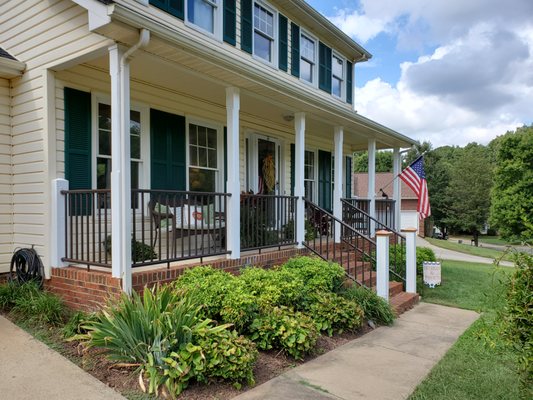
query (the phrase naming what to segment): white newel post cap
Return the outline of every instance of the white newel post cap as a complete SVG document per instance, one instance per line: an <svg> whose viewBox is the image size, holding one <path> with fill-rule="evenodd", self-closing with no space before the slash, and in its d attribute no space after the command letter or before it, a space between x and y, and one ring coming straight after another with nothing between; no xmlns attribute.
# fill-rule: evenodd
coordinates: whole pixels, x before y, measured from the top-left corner
<svg viewBox="0 0 533 400"><path fill-rule="evenodd" d="M407 232L405 233L412 232L416 232L417 230L417 228L412 227L409 227L401 229L401 232Z"/></svg>
<svg viewBox="0 0 533 400"><path fill-rule="evenodd" d="M392 235L392 232L385 230L380 230L376 232L376 236L388 236Z"/></svg>

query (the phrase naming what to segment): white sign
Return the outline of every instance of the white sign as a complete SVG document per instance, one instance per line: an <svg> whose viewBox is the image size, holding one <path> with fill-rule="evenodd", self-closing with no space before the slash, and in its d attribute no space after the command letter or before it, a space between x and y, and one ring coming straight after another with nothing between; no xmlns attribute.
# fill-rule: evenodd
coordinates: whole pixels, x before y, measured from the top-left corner
<svg viewBox="0 0 533 400"><path fill-rule="evenodd" d="M423 262L423 278L424 284L428 285L430 288L434 288L437 285L441 284L441 262Z"/></svg>

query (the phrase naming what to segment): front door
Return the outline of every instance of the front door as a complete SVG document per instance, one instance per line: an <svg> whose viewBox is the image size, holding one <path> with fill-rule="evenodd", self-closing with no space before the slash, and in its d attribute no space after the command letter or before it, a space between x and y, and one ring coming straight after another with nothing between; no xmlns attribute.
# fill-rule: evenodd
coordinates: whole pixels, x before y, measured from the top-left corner
<svg viewBox="0 0 533 400"><path fill-rule="evenodd" d="M280 154L280 144L278 140L258 135L255 135L250 138L249 144L248 165L248 190L256 194L268 194L272 195L279 194L280 190L280 171L281 167Z"/></svg>

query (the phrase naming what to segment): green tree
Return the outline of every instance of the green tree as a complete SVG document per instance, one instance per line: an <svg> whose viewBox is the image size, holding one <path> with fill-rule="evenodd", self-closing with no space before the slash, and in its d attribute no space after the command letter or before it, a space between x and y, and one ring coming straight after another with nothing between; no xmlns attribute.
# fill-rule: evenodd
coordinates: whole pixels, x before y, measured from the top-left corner
<svg viewBox="0 0 533 400"><path fill-rule="evenodd" d="M488 219L490 204L490 191L492 184L492 165L490 161L490 152L487 147L474 143L470 143L455 157L450 173L448 186L446 193L448 204L445 205L443 222L453 230L458 231L465 231L472 234L477 247L479 233Z"/></svg>
<svg viewBox="0 0 533 400"><path fill-rule="evenodd" d="M533 124L532 126L519 128L495 139L489 145L493 149L495 161L494 180L494 186L491 193L492 204L490 212L490 219L491 223L505 239L517 239L527 241L533 240Z"/></svg>
<svg viewBox="0 0 533 400"><path fill-rule="evenodd" d="M393 153L390 151L377 151L376 154L376 172L392 172L393 166ZM354 172L368 172L368 152L364 152L358 153L354 156L353 162L354 166Z"/></svg>

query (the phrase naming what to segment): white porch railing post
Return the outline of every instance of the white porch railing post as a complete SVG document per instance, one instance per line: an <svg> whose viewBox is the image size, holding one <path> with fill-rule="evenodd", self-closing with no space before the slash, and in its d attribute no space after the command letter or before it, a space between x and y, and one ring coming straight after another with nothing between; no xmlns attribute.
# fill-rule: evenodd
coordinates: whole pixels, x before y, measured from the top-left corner
<svg viewBox="0 0 533 400"><path fill-rule="evenodd" d="M370 201L369 206L369 213L371 217L376 218L375 205L375 200L376 190L375 186L376 178L376 165L375 161L376 157L376 139L369 139L368 142L368 197ZM369 236L374 238L375 232L375 224L373 220L371 220L369 230Z"/></svg>
<svg viewBox="0 0 533 400"><path fill-rule="evenodd" d="M51 267L64 267L66 264L61 259L66 256L66 252L65 239L66 235L65 224L66 211L65 202L65 195L61 194L61 191L69 189L69 182L64 179L54 179L51 183L51 236L50 240L51 246L50 253Z"/></svg>
<svg viewBox="0 0 533 400"><path fill-rule="evenodd" d="M305 194L304 179L304 168L305 146L305 113L300 112L295 114L295 119L294 123L295 129L295 173L294 194L297 198L296 203L296 236L297 248L302 248L305 237L305 209L304 198Z"/></svg>
<svg viewBox="0 0 533 400"><path fill-rule="evenodd" d="M376 233L376 289L378 296L379 296L388 301L389 297L389 240L391 233L388 231L381 230Z"/></svg>
<svg viewBox="0 0 533 400"><path fill-rule="evenodd" d="M240 128L239 114L240 110L240 92L238 88L232 87L227 87L226 92L227 128L227 177L226 190L230 195L226 212L227 249L232 252L228 258L235 259L240 258L240 178L239 132Z"/></svg>
<svg viewBox="0 0 533 400"><path fill-rule="evenodd" d="M343 174L343 127L335 127L334 134L334 181L333 208L334 215L337 219L342 220L342 204L341 200L343 191L343 181L344 183ZM335 223L335 242L340 244L341 238L341 227L339 223Z"/></svg>
<svg viewBox="0 0 533 400"><path fill-rule="evenodd" d="M398 232L401 228L401 179L397 177L401 171L401 167L400 148L393 148L393 175L394 179L393 186L393 197L395 201L394 218L394 229Z"/></svg>
<svg viewBox="0 0 533 400"><path fill-rule="evenodd" d="M417 293L417 287L416 276L417 272L416 257L416 228L406 228L401 231L405 234L406 240L406 293Z"/></svg>

